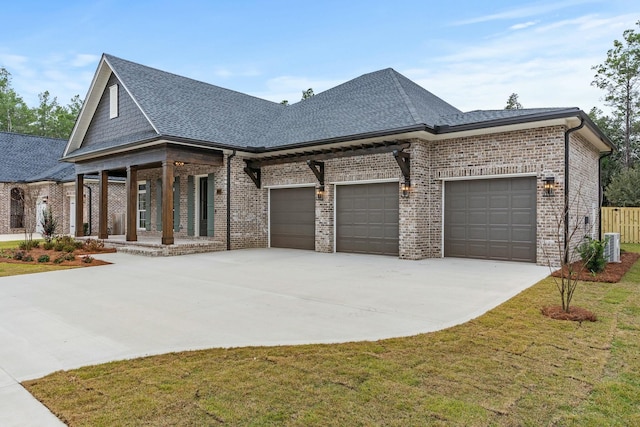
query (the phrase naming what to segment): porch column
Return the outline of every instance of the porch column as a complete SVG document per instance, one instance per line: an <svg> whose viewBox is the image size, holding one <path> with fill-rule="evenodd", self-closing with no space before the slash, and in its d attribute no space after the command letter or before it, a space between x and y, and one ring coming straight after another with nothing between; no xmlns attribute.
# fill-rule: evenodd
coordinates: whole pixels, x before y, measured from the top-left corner
<svg viewBox="0 0 640 427"><path fill-rule="evenodd" d="M161 241L163 245L170 245L174 244L174 221L173 208L174 204L173 197L174 167L173 162L169 161L164 161L162 165L162 235L162 239Z"/></svg>
<svg viewBox="0 0 640 427"><path fill-rule="evenodd" d="M137 201L138 193L137 174L137 170L135 166L128 166L127 169L126 194L126 235L125 237L126 241L137 241Z"/></svg>
<svg viewBox="0 0 640 427"><path fill-rule="evenodd" d="M84 237L84 220L83 216L84 212L84 174L76 174L75 191L75 208L76 212L75 219L75 237Z"/></svg>
<svg viewBox="0 0 640 427"><path fill-rule="evenodd" d="M108 171L103 170L99 172L99 205L98 238L101 239L108 239L108 229L107 231L108 222Z"/></svg>

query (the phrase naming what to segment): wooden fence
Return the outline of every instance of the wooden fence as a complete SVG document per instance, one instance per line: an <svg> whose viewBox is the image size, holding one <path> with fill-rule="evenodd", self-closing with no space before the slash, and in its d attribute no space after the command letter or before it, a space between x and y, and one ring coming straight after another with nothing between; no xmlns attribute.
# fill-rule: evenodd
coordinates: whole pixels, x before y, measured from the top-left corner
<svg viewBox="0 0 640 427"><path fill-rule="evenodd" d="M621 243L640 243L640 208L618 207L601 207L601 229L603 234L609 232L620 233Z"/></svg>

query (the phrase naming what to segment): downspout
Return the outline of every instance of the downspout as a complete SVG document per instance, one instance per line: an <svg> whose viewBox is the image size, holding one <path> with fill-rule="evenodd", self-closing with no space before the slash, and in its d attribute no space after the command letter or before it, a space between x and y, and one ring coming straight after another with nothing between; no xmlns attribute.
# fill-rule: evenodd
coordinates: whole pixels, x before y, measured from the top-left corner
<svg viewBox="0 0 640 427"><path fill-rule="evenodd" d="M84 183L84 187L88 189L88 235L91 236L92 224L92 191L91 187Z"/></svg>
<svg viewBox="0 0 640 427"><path fill-rule="evenodd" d="M584 118L581 115L580 120L580 125L566 130L564 134L565 151L564 156L565 167L564 176L564 243L563 247L564 253L564 263L567 264L569 260L568 248L569 242L568 243L569 231L569 198L570 194L569 189L569 160L570 138L570 134L580 129L584 126L585 122Z"/></svg>
<svg viewBox="0 0 640 427"><path fill-rule="evenodd" d="M599 201L600 207L599 212L598 235L599 240L603 239L601 223L600 217L601 213L601 209L603 202L603 188L601 180L602 166L602 160L607 157L611 156L613 154L613 150L600 156L598 166L598 173L599 195Z"/></svg>
<svg viewBox="0 0 640 427"><path fill-rule="evenodd" d="M227 250L231 250L231 161L236 155L236 150L233 150L232 154L227 157L227 231Z"/></svg>

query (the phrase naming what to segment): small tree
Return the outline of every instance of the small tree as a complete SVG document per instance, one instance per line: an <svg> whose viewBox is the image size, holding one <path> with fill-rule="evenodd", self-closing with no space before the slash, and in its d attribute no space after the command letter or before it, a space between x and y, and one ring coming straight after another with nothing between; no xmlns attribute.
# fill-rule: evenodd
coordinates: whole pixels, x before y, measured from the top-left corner
<svg viewBox="0 0 640 427"><path fill-rule="evenodd" d="M606 197L611 206L630 207L640 207L640 167L633 167L622 171L611 180L605 191Z"/></svg>
<svg viewBox="0 0 640 427"><path fill-rule="evenodd" d="M504 109L507 110L519 109L523 109L523 105L519 102L517 93L512 93L509 97L507 101L507 103Z"/></svg>
<svg viewBox="0 0 640 427"><path fill-rule="evenodd" d="M29 189L25 188L20 194L20 200L24 209L24 217L23 222L25 237L24 243L26 247L30 248L34 246L33 239L33 234L35 230L37 222L36 217L36 201L37 199Z"/></svg>
<svg viewBox="0 0 640 427"><path fill-rule="evenodd" d="M314 89L310 88L302 92L302 96L301 100L305 100L310 98L314 96L315 95L313 90Z"/></svg>
<svg viewBox="0 0 640 427"><path fill-rule="evenodd" d="M46 242L51 242L52 239L56 237L56 231L58 226L57 221L53 216L52 210L48 206L44 211L40 226L41 225L43 230L42 234Z"/></svg>
<svg viewBox="0 0 640 427"><path fill-rule="evenodd" d="M573 262L580 258L580 247L592 230L594 221L585 229L584 214L584 203L580 203L582 198L580 189L578 190L574 199L569 203L565 203L561 208L553 210L554 222L553 234L557 251L551 253L546 245L542 245L550 270L554 271L559 263L561 273L559 278L552 276L561 300L561 307L564 312L569 313L572 300L579 283L581 274L585 271L589 259L582 263L577 268Z"/></svg>

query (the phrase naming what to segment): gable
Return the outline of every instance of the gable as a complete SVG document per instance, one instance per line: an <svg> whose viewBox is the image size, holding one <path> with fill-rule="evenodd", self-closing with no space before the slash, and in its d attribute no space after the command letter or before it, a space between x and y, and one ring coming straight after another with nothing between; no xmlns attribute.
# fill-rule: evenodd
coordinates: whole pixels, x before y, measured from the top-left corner
<svg viewBox="0 0 640 427"><path fill-rule="evenodd" d="M143 140L157 135L154 129L115 75L112 73L103 91L94 114L89 125L81 146L78 151L91 151L87 149L104 148L125 143ZM113 114L111 100L114 92L113 87L117 87L118 102L117 107L117 114L112 118Z"/></svg>

